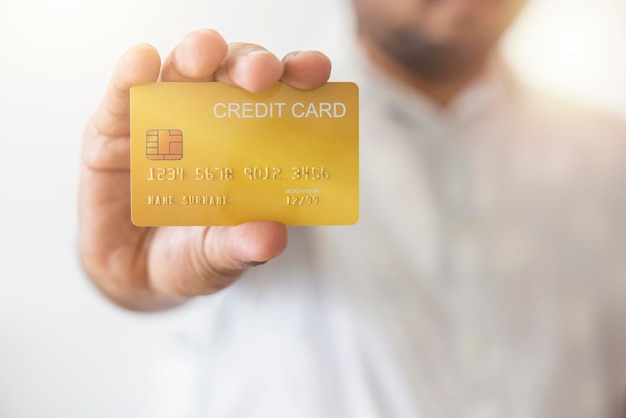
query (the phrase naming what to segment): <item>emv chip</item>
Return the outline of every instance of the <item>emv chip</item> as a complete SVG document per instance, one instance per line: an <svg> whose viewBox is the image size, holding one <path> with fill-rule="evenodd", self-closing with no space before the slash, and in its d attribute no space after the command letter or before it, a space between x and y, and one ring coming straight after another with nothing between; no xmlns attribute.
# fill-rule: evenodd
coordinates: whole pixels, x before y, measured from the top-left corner
<svg viewBox="0 0 626 418"><path fill-rule="evenodd" d="M182 159L183 153L183 138L182 131L178 129L151 129L146 132L146 155L149 160L178 160Z"/></svg>

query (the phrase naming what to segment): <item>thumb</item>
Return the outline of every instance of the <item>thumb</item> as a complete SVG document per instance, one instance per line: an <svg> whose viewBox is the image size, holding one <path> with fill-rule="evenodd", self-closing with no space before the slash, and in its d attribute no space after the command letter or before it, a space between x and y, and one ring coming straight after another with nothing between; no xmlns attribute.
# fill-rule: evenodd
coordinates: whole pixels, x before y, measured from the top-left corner
<svg viewBox="0 0 626 418"><path fill-rule="evenodd" d="M286 227L280 223L264 221L246 223L232 227L182 227L158 228L153 236L148 259L148 272L150 285L156 293L172 298L187 299L192 297L214 293L233 283L246 269L266 262L276 257L284 251L288 240Z"/></svg>

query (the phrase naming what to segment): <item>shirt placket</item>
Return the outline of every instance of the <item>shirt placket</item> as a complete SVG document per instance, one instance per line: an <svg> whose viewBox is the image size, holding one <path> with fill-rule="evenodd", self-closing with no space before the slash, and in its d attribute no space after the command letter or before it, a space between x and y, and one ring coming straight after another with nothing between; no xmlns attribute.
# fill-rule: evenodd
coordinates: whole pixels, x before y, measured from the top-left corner
<svg viewBox="0 0 626 418"><path fill-rule="evenodd" d="M492 307L485 295L488 277L486 275L483 233L480 229L478 206L476 201L475 184L470 162L471 155L467 139L460 134L460 130L448 124L440 129L435 140L439 162L436 166L438 171L435 176L438 182L445 237L444 244L445 248L442 269L451 300L449 305L451 316L456 326L456 334L453 339L455 346L455 354L459 379L459 397L465 405L463 416L475 418L487 418L503 416L495 392L499 390L496 386L496 376L493 341L490 335L493 327Z"/></svg>

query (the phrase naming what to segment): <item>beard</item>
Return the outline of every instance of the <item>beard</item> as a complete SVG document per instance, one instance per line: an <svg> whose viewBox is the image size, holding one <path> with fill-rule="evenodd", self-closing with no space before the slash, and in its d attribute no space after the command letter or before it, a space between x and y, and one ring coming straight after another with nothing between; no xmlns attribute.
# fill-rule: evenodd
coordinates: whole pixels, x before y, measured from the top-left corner
<svg viewBox="0 0 626 418"><path fill-rule="evenodd" d="M378 46L382 52L407 71L417 76L424 81L439 84L461 79L467 75L473 73L483 65L496 41L492 42L474 40L473 44L468 42L442 41L435 40L413 29L396 28L378 36L374 35L372 39Z"/></svg>

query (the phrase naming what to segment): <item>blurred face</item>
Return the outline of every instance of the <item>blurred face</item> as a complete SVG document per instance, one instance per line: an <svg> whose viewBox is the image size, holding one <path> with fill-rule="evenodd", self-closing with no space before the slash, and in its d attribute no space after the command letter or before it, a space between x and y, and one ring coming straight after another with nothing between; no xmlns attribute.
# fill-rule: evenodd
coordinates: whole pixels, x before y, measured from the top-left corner
<svg viewBox="0 0 626 418"><path fill-rule="evenodd" d="M365 42L399 66L429 82L443 82L462 73L475 70L482 65L504 31L508 26L526 0L353 0L356 12L359 32Z"/></svg>

